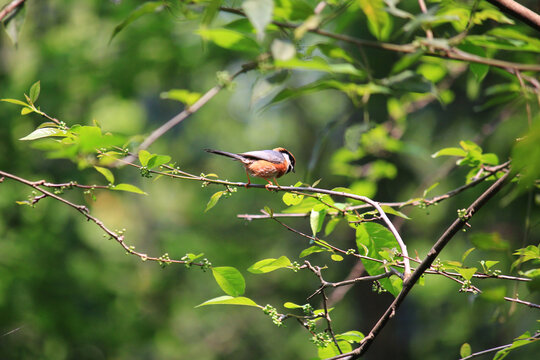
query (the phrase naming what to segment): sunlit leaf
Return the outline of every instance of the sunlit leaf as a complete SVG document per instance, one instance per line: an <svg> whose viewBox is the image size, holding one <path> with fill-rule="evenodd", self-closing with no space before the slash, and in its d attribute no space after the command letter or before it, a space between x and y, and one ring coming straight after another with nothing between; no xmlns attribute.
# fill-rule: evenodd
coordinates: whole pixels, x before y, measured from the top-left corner
<svg viewBox="0 0 540 360"><path fill-rule="evenodd" d="M245 282L244 278L240 272L236 268L227 266L225 267L212 267L212 272L215 279L218 284L223 291L227 294L231 296L235 297L239 296L243 294L245 290Z"/></svg>
<svg viewBox="0 0 540 360"><path fill-rule="evenodd" d="M168 99L175 100L179 101L183 103L187 106L193 105L201 96L201 94L196 92L191 92L187 90L183 89L172 89L168 91L160 93L160 97L163 99Z"/></svg>
<svg viewBox="0 0 540 360"><path fill-rule="evenodd" d="M211 196L211 197L207 204L206 209L205 207L205 212L207 212L216 205L222 196L226 191L219 191L215 193Z"/></svg>
<svg viewBox="0 0 540 360"><path fill-rule="evenodd" d="M138 155L139 161L140 162L142 166L147 166L148 162L152 155L147 151L145 150L140 150Z"/></svg>
<svg viewBox="0 0 540 360"><path fill-rule="evenodd" d="M36 81L31 87L29 92L29 96L31 100L32 103L36 103L35 102L38 98L40 94L40 81Z"/></svg>
<svg viewBox="0 0 540 360"><path fill-rule="evenodd" d="M218 46L226 49L250 53L255 55L259 53L259 46L255 40L239 32L233 30L221 28L217 28L215 29L199 29L197 32L203 39L211 41Z"/></svg>
<svg viewBox="0 0 540 360"><path fill-rule="evenodd" d="M237 305L250 306L262 308L262 307L249 298L245 297L234 297L226 295L218 297L213 299L205 301L205 302L195 307L200 307L210 305Z"/></svg>
<svg viewBox="0 0 540 360"><path fill-rule="evenodd" d="M113 173L108 169L103 167L95 166L94 167L97 171L103 175L110 184L114 184L115 179Z"/></svg>
<svg viewBox="0 0 540 360"><path fill-rule="evenodd" d="M323 225L326 212L325 210L315 211L317 210L311 210L310 217L310 224L313 236L317 236L315 235L321 230Z"/></svg>
<svg viewBox="0 0 540 360"><path fill-rule="evenodd" d="M387 40L391 32L393 25L392 19L389 15L385 10L385 5L383 0L358 0L359 4L367 18L368 22L368 28L372 35L373 35L379 40Z"/></svg>
<svg viewBox="0 0 540 360"><path fill-rule="evenodd" d="M124 191L136 193L145 195L149 195L134 185L130 184L123 183L121 184L116 185L110 189L118 191Z"/></svg>
<svg viewBox="0 0 540 360"><path fill-rule="evenodd" d="M471 355L472 352L470 344L466 343L463 343L460 349L460 356L463 358L468 356Z"/></svg>
<svg viewBox="0 0 540 360"><path fill-rule="evenodd" d="M34 131L28 135L24 137L19 139L20 140L28 141L29 140L34 140L47 137L56 136L66 136L67 132L64 130L56 128L39 128Z"/></svg>
<svg viewBox="0 0 540 360"><path fill-rule="evenodd" d="M248 268L248 271L255 274L267 273L275 270L288 267L292 265L289 259L285 256L281 256L281 257L277 259L273 258L264 259L257 262Z"/></svg>
<svg viewBox="0 0 540 360"><path fill-rule="evenodd" d="M297 205L301 203L304 197L304 195L300 195L288 192L284 194L282 198L283 202L288 206L295 205Z"/></svg>

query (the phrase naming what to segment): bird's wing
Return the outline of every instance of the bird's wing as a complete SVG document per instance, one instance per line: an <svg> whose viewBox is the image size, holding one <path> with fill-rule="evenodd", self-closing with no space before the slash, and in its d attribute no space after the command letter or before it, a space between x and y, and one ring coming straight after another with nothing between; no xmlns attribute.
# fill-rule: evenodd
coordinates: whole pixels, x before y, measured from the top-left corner
<svg viewBox="0 0 540 360"><path fill-rule="evenodd" d="M264 160L275 163L280 163L284 161L284 157L283 156L280 152L272 150L261 150L259 151L254 151L238 154L248 158L262 160Z"/></svg>

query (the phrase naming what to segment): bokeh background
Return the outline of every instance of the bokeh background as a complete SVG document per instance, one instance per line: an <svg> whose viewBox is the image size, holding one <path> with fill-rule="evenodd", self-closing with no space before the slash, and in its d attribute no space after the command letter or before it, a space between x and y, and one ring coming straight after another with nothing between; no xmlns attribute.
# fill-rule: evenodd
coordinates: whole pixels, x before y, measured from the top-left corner
<svg viewBox="0 0 540 360"><path fill-rule="evenodd" d="M30 188L6 179L0 186L0 359L305 359L317 356L308 333L292 321L279 329L257 309L231 306L193 307L222 293L209 272L177 266L160 267L129 255L73 209L46 198L33 208L15 204L31 195ZM320 187L363 186L366 194L380 201L402 201L419 195L436 181L441 183L432 193L437 195L463 184L467 170L454 168L455 159L430 157L436 151L464 140L477 141L485 150L506 159L515 140L528 129L524 102L515 101L502 107L481 108L489 98L482 90L501 81L500 71L492 71L480 86L463 63L435 61L425 72L449 80L445 106L435 101L399 119L396 151L385 150L393 140L372 130L392 118L383 96L373 96L366 108L358 108L343 94L333 90L306 95L270 106L265 92L276 93L279 88L266 88L266 74L252 72L238 77L233 89L221 92L208 105L161 138L150 151L170 155L181 168L193 173L217 173L222 178L241 182L245 174L238 164L202 151L207 147L239 152L284 146L296 155L298 171L283 178L280 183L312 182L321 178ZM180 103L160 98L160 93L175 88L203 92L215 85L217 71L235 72L248 59L206 43L193 33L199 27L199 19L186 19L174 11L163 11L137 20L109 43L112 30L138 5L139 1L65 1L28 2L26 20L16 47L4 33L0 34L0 98L21 98L35 81L41 80L40 109L70 125L99 122L104 129L126 135L147 134L183 109ZM135 169L114 169L118 182L134 183L150 195L96 191L96 201L74 190L65 194L66 198L87 206L112 229L126 229L127 241L142 252L179 258L188 253L203 253L215 266L235 266L247 277L246 297L281 308L285 301L303 304L317 286L317 279L306 270L293 274L283 270L264 275L252 275L245 270L260 259L285 255L294 260L309 243L271 221L244 222L236 214L257 213L266 205L276 210L285 209L280 194L243 188L205 214L206 203L218 186L203 187L197 182L142 178ZM459 285L441 277L427 276L424 286L417 286L367 354L369 359L457 359L461 343L470 342L475 351L511 342L513 338L538 325L527 309L459 292ZM47 158L37 143L18 141L44 121L37 115L22 117L17 106L0 102L0 169L28 179L61 182L74 180L84 184L106 184L104 177L91 168L82 169L68 160ZM470 233L497 232L513 249L522 247L527 212L531 225L526 244L538 244L538 195L524 193L516 197L506 189L473 219L472 229L455 237L442 254L444 260L458 260L471 245ZM406 209L412 220L399 224L410 253L422 257L455 217L457 209L467 207L486 187L480 186L429 209ZM336 332L358 330L366 333L392 300L391 295L374 293L368 283L353 287L332 313ZM331 264L324 277L335 282L344 279L355 264L350 258L336 265L324 254L314 254L309 259L317 265ZM383 74L400 58L398 54L366 49L374 75ZM473 266L478 259L503 259L497 267L507 274L514 259L510 252L477 251L466 260ZM341 223L330 239L343 249L354 247L354 231ZM473 284L512 296L515 284L498 280L475 280ZM301 85L322 75L316 71L290 73L289 85ZM360 144L373 151L350 166L344 159ZM371 37L365 25L350 21L343 30L362 38ZM512 354L512 359L532 359L540 347L531 346ZM309 219L287 220L287 224L309 233ZM521 298L536 300L521 283L517 289ZM225 24L236 17L222 14L214 21ZM379 173L372 169L374 160L379 160ZM364 126L368 112L371 132ZM318 40L308 35L306 44Z"/></svg>

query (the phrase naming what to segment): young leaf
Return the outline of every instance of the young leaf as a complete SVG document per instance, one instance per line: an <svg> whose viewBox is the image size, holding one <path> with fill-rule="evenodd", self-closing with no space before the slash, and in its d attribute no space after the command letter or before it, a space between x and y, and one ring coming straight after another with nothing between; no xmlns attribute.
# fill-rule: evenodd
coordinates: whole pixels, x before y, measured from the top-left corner
<svg viewBox="0 0 540 360"><path fill-rule="evenodd" d="M313 210L311 210L310 217L310 224L313 236L317 236L316 235L321 229L324 222L325 214L326 216L326 211L324 210L317 211Z"/></svg>
<svg viewBox="0 0 540 360"><path fill-rule="evenodd" d="M368 22L368 28L372 35L373 35L379 40L387 40L391 32L393 26L392 19L389 15L385 10L385 5L383 0L358 0L359 4L367 18Z"/></svg>
<svg viewBox="0 0 540 360"><path fill-rule="evenodd" d="M127 26L139 18L147 14L160 11L164 8L164 3L159 1L153 1L149 2L145 2L132 11L124 21L115 27L111 36L108 43L111 43L115 36Z"/></svg>
<svg viewBox="0 0 540 360"><path fill-rule="evenodd" d="M30 140L34 140L47 137L56 136L67 136L67 131L56 128L39 128L28 135L24 137L19 139L20 140L26 141Z"/></svg>
<svg viewBox="0 0 540 360"><path fill-rule="evenodd" d="M470 253L476 249L477 248L473 247L464 252L464 254L462 256L461 262L463 263Z"/></svg>
<svg viewBox="0 0 540 360"><path fill-rule="evenodd" d="M284 194L282 198L283 202L288 206L297 205L301 203L304 197L304 195L300 195L287 192L287 193Z"/></svg>
<svg viewBox="0 0 540 360"><path fill-rule="evenodd" d="M342 256L338 254L333 254L332 253L331 258L333 261L339 262L343 260L343 256Z"/></svg>
<svg viewBox="0 0 540 360"><path fill-rule="evenodd" d="M303 306L301 305L296 304L291 302L287 302L282 305L286 308L291 309L303 308Z"/></svg>
<svg viewBox="0 0 540 360"><path fill-rule="evenodd" d="M215 193L211 196L211 197L207 204L206 208L204 212L206 212L208 211L215 206L221 197L225 192L226 191L219 191Z"/></svg>
<svg viewBox="0 0 540 360"><path fill-rule="evenodd" d="M327 222L325 229L325 236L327 236L331 234L334 230L337 225L341 220L342 219L338 217L334 217Z"/></svg>
<svg viewBox="0 0 540 360"><path fill-rule="evenodd" d="M147 151L145 150L140 150L139 153L138 158L139 156L139 160L142 166L147 166L148 162L152 155Z"/></svg>
<svg viewBox="0 0 540 360"><path fill-rule="evenodd" d="M425 190L424 191L422 197L425 198L428 193L432 190L439 185L439 182L437 182L433 184Z"/></svg>
<svg viewBox="0 0 540 360"><path fill-rule="evenodd" d="M201 96L201 94L196 92L191 92L187 90L183 89L171 89L170 91L160 93L160 98L165 99L169 99L179 101L183 103L187 106L193 105Z"/></svg>
<svg viewBox="0 0 540 360"><path fill-rule="evenodd" d="M196 308L209 305L237 305L250 306L262 308L262 307L249 298L245 297L234 297L225 295L223 296L217 297L213 299L208 300L203 303L196 306Z"/></svg>
<svg viewBox="0 0 540 360"><path fill-rule="evenodd" d="M350 331L348 331L344 333L336 335L336 339L344 340L349 342L350 343L360 343L365 337L361 332L354 330Z"/></svg>
<svg viewBox="0 0 540 360"><path fill-rule="evenodd" d="M285 268L292 265L289 259L285 256L281 256L281 257L277 259L271 258L261 260L257 262L248 268L248 271L255 274L267 273L281 268Z"/></svg>
<svg viewBox="0 0 540 360"><path fill-rule="evenodd" d="M460 354L461 358L463 358L471 355L472 352L470 344L466 343L463 343L460 349Z"/></svg>
<svg viewBox="0 0 540 360"><path fill-rule="evenodd" d="M38 99L40 92L40 81L36 81L31 87L29 92L29 96L32 104Z"/></svg>
<svg viewBox="0 0 540 360"><path fill-rule="evenodd" d="M466 280L471 280L474 274L477 270L478 269L474 267L472 268L460 268L456 269L461 276Z"/></svg>
<svg viewBox="0 0 540 360"><path fill-rule="evenodd" d="M213 267L212 270L213 275L216 281L222 290L227 294L235 297L240 296L244 293L245 289L245 282L244 278L240 272L236 268L232 267Z"/></svg>
<svg viewBox="0 0 540 360"><path fill-rule="evenodd" d="M148 169L151 169L162 165L167 163L171 161L171 157L167 155L158 155L154 154L148 159L147 164Z"/></svg>
<svg viewBox="0 0 540 360"><path fill-rule="evenodd" d="M399 249L399 246L396 240L390 231L382 225L372 222L359 224L356 230L356 241L358 249L361 254L365 253L364 249L368 249L368 255L376 259L383 260L381 252L384 253L383 249ZM377 275L385 272L380 263L364 259L362 260L367 272L371 275ZM385 289L395 296L401 291L401 281L397 283L394 283L388 278L379 280L384 289Z"/></svg>
<svg viewBox="0 0 540 360"><path fill-rule="evenodd" d="M434 158L442 156L456 156L463 157L467 155L467 152L462 149L453 147L449 148L446 148L442 149L431 155L432 158Z"/></svg>
<svg viewBox="0 0 540 360"><path fill-rule="evenodd" d="M6 102L10 103L27 107L28 105L28 104L22 101L15 99L3 98L5 99L0 99L0 101Z"/></svg>
<svg viewBox="0 0 540 360"><path fill-rule="evenodd" d="M137 187L131 184L122 183L122 184L115 185L115 186L111 188L112 190L119 191L124 191L136 193L145 195L149 195Z"/></svg>
<svg viewBox="0 0 540 360"><path fill-rule="evenodd" d="M114 184L115 179L113 173L108 169L103 167L95 166L94 167L95 169L103 175L110 184Z"/></svg>
<svg viewBox="0 0 540 360"><path fill-rule="evenodd" d="M317 245L314 245L302 251L299 256L301 258L305 257L313 253L328 251Z"/></svg>
<svg viewBox="0 0 540 360"><path fill-rule="evenodd" d="M30 107L23 107L21 110L21 115L23 115L23 116L31 113L34 112L34 109Z"/></svg>
<svg viewBox="0 0 540 360"><path fill-rule="evenodd" d="M211 41L218 46L226 49L245 52L255 55L259 53L259 46L256 41L240 32L222 28L215 29L201 29L196 32L204 39Z"/></svg>

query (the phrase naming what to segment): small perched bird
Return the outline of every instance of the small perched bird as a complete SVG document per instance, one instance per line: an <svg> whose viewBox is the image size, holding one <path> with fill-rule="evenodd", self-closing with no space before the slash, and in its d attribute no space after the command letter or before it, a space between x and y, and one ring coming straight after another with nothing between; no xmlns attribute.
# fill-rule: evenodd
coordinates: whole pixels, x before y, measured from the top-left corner
<svg viewBox="0 0 540 360"><path fill-rule="evenodd" d="M232 153L218 150L206 149L204 151L232 158L239 161L244 165L248 179L247 185L251 184L250 175L265 179L269 184L265 186L269 191L269 186L273 185L271 178L279 188L279 186L276 179L292 171L294 172L295 163L295 159L291 152L281 147L280 147L269 150L252 151L243 153Z"/></svg>

